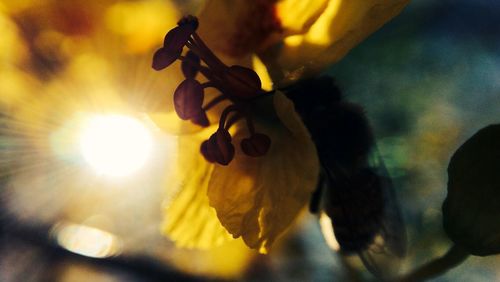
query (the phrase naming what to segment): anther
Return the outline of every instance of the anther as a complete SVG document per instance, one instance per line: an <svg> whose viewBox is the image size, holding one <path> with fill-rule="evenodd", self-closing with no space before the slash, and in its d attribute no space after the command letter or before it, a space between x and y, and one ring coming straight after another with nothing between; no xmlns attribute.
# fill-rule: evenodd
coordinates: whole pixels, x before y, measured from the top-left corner
<svg viewBox="0 0 500 282"><path fill-rule="evenodd" d="M200 147L200 152L205 159L207 161L211 163L217 162L214 156L210 150L209 152L208 146L209 140L204 140L206 141L203 141Z"/></svg>
<svg viewBox="0 0 500 282"><path fill-rule="evenodd" d="M265 155L268 151L270 147L271 141L271 139L266 135L258 133L254 133L251 137L243 139L240 144L242 151L247 155L253 157L259 157Z"/></svg>
<svg viewBox="0 0 500 282"><path fill-rule="evenodd" d="M220 127L210 138L201 144L200 150L203 155L207 161L212 162L216 162L222 165L228 165L234 157L235 153L235 148L231 142L232 140L231 136L228 131Z"/></svg>
<svg viewBox="0 0 500 282"><path fill-rule="evenodd" d="M205 110L205 111L210 109L219 103L227 99L228 98L224 95L220 95L214 98L210 101L204 106L203 105L203 110Z"/></svg>
<svg viewBox="0 0 500 282"><path fill-rule="evenodd" d="M177 88L174 93L174 104L175 110L177 114L181 119L186 120L190 119L194 117L202 111L203 97L204 92L201 84L196 80L188 78L181 83Z"/></svg>
<svg viewBox="0 0 500 282"><path fill-rule="evenodd" d="M184 18L179 21L178 26L170 30L166 35L164 39L164 43L163 47L156 51L153 57L153 61L152 68L158 71L163 69L171 65L174 61L180 57L184 46L187 44L192 35L198 27L198 23L197 18L190 16Z"/></svg>
<svg viewBox="0 0 500 282"><path fill-rule="evenodd" d="M240 146L243 152L247 155L253 157L259 157L264 155L268 152L271 143L271 139L267 135L255 132L255 129L252 118L246 115L246 121L248 130L250 134L250 137L246 138L241 141Z"/></svg>
<svg viewBox="0 0 500 282"><path fill-rule="evenodd" d="M219 122L219 129L224 129L225 127L225 123L227 118L229 114L230 113L234 111L238 111L238 107L234 106L236 105L233 105L226 107L222 113Z"/></svg>
<svg viewBox="0 0 500 282"><path fill-rule="evenodd" d="M192 78L194 79L199 71L200 67L200 59L195 53L190 50L191 51L188 51L181 64L181 68L185 78Z"/></svg>
<svg viewBox="0 0 500 282"><path fill-rule="evenodd" d="M233 94L239 98L252 98L258 95L262 92L261 87L261 81L259 77L255 71L251 69L244 67L236 65L229 67L226 71L225 79L229 86L234 92Z"/></svg>
<svg viewBox="0 0 500 282"><path fill-rule="evenodd" d="M195 16L189 15L187 15L180 19L177 23L178 26L191 26L195 31L198 27L199 23L198 24L198 20Z"/></svg>
<svg viewBox="0 0 500 282"><path fill-rule="evenodd" d="M161 48L157 50L153 56L153 60L152 67L154 70L159 71L167 67L173 63L176 59L178 59L181 54L182 50L170 51L164 48Z"/></svg>
<svg viewBox="0 0 500 282"><path fill-rule="evenodd" d="M254 70L238 65L228 67L210 50L196 32L198 25L197 19L191 15L183 18L178 22L178 26L169 31L164 38L164 46L155 52L153 59L153 69L158 70L166 68L177 59L181 60L181 69L185 79L177 88L174 93L174 105L177 115L184 120L189 120L193 123L205 127L210 124L206 112L222 101L228 101L232 103L224 109L220 117L218 130L200 145L200 152L207 161L224 165L228 165L235 155L235 150L229 130L238 120L245 117L250 137L241 140L240 147L244 154L253 157L264 156L268 151L272 141L267 135L255 132L252 119L248 112L253 101L270 93L261 90L261 80ZM203 106L204 94L204 88L212 87L222 92ZM199 72L208 80L202 84L196 80ZM185 46L190 50L183 56L182 52Z"/></svg>
<svg viewBox="0 0 500 282"><path fill-rule="evenodd" d="M197 114L190 118L190 121L193 123L202 127L206 127L209 126L209 122L208 118L204 109L200 109L200 110Z"/></svg>

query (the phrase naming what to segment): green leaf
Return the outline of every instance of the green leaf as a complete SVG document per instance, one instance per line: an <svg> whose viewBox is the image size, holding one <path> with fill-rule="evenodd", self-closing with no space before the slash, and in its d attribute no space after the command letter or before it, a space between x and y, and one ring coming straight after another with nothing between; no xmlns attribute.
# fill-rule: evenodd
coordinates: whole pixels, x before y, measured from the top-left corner
<svg viewBox="0 0 500 282"><path fill-rule="evenodd" d="M445 230L449 237L457 244L465 248L473 255L484 256L500 253L500 124L495 124L482 129L463 144L455 153L451 159L448 169L448 194L443 205L443 220Z"/></svg>

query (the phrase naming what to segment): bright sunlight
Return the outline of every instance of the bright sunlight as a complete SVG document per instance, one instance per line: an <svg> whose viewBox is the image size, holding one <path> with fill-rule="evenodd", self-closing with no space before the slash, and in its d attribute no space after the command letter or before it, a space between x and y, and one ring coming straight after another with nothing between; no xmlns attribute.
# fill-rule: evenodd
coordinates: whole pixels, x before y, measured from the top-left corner
<svg viewBox="0 0 500 282"><path fill-rule="evenodd" d="M151 134L139 120L127 116L112 114L107 115L100 115L90 118L84 126L80 139L80 146L82 155L87 162L94 170L100 174L116 177L129 175L141 168L149 157L153 145Z"/></svg>

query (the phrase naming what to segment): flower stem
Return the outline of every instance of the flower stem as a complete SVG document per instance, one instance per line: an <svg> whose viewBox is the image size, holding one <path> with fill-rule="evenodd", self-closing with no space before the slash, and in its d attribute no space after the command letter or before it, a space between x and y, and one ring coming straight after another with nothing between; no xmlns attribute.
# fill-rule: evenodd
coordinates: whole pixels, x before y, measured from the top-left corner
<svg viewBox="0 0 500 282"><path fill-rule="evenodd" d="M412 272L396 280L399 282L412 282L423 281L441 275L460 264L467 259L470 254L464 249L462 247L455 244L448 251L444 256L437 258L418 268Z"/></svg>

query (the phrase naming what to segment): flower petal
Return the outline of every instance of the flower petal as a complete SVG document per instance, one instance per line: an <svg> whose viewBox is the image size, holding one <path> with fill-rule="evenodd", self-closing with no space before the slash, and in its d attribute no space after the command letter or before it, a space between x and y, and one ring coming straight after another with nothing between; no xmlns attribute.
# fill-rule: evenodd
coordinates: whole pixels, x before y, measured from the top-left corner
<svg viewBox="0 0 500 282"><path fill-rule="evenodd" d="M340 60L354 47L388 21L397 15L408 4L410 0L330 0L324 11L305 34L287 37L284 41L284 46L280 50L275 62L274 68L284 69L284 75L293 80L312 73L317 73L327 66Z"/></svg>
<svg viewBox="0 0 500 282"><path fill-rule="evenodd" d="M327 7L329 0L282 0L277 3L277 13L284 31L284 34L290 35L295 34L305 34L321 15Z"/></svg>
<svg viewBox="0 0 500 282"><path fill-rule="evenodd" d="M120 37L120 42L123 42L119 48L131 53L138 54L149 52L158 45L158 39L165 35L165 31L170 29L176 25L177 20L180 16L179 12L175 7L171 1L162 1L150 0L148 1L114 1L105 11L104 19L107 27L110 31ZM92 1L83 1L84 8L72 8L79 10L88 10L87 6ZM74 3L67 3L69 7Z"/></svg>
<svg viewBox="0 0 500 282"><path fill-rule="evenodd" d="M274 98L277 114L282 123L277 120L273 123L257 124L258 132L263 132L272 139L272 146L264 157L255 158L246 156L243 152L237 151L235 158L227 167L216 165L212 173L208 189L208 195L211 205L216 209L218 218L224 227L236 238L241 236L247 245L264 253L268 250L277 237L285 231L308 201L316 185L319 171L319 162L317 158L315 148L306 129L293 109L293 105L282 93L277 93ZM237 132L234 137L238 142L245 137L245 132Z"/></svg>
<svg viewBox="0 0 500 282"><path fill-rule="evenodd" d="M149 118L159 129L166 133L174 135L186 135L196 133L201 131L203 128L189 121L182 121L174 111L169 112L155 112L147 114Z"/></svg>
<svg viewBox="0 0 500 282"><path fill-rule="evenodd" d="M199 32L201 36L209 46L220 55L223 54L232 58L241 58L249 55L277 41L273 39L276 34L281 34L281 26L276 11L276 4L277 0L256 0L252 1L244 0L211 0L206 2L205 6L199 15L200 27ZM231 62L227 56L222 59L230 65L235 62Z"/></svg>
<svg viewBox="0 0 500 282"><path fill-rule="evenodd" d="M179 158L177 169L171 181L173 190L178 191L177 194L171 195L171 199L166 204L164 210L164 221L162 227L163 233L173 240L177 246L190 248L207 249L231 240L231 237L226 230L220 223L213 208L209 206L208 199L206 193L210 176L214 166L206 161L199 152L199 147L201 143L207 135L206 132L211 132L215 129L212 127L199 134L179 137Z"/></svg>

